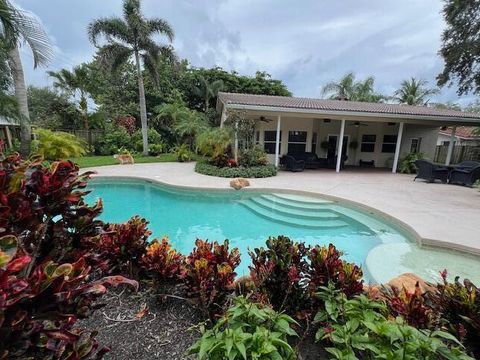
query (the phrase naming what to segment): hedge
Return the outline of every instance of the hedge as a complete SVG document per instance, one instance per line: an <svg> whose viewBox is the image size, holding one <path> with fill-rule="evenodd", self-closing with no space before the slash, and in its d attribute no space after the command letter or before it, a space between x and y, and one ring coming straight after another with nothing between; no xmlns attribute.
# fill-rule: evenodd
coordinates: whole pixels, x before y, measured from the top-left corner
<svg viewBox="0 0 480 360"><path fill-rule="evenodd" d="M277 174L277 170L275 166L270 164L265 166L245 167L241 166L237 167L224 167L220 168L205 162L197 162L195 167L195 171L202 174L206 175L229 178L241 177L248 178L262 178L274 176Z"/></svg>

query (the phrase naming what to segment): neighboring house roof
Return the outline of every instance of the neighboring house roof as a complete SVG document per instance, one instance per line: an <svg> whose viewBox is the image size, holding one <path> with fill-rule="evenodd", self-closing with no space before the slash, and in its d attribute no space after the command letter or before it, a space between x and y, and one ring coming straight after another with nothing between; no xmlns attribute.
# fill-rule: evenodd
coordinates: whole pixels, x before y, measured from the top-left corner
<svg viewBox="0 0 480 360"><path fill-rule="evenodd" d="M458 120L465 120L469 122L478 122L480 125L480 114L469 113L465 112L448 109L440 109L424 106L414 106L399 104L374 103L350 101L308 98L277 96L228 93L220 92L218 95L219 101L226 105L236 105L239 107L259 107L285 109L290 109L302 111L308 110L317 111L345 112L386 115L386 117L393 116L419 117L445 119Z"/></svg>
<svg viewBox="0 0 480 360"><path fill-rule="evenodd" d="M12 126L17 126L19 125L15 123L5 117L1 116L0 117L0 126L7 126L5 125Z"/></svg>
<svg viewBox="0 0 480 360"><path fill-rule="evenodd" d="M468 140L480 140L480 133L478 133L478 127L457 126L456 130L455 135L458 138ZM443 135L451 136L453 128L454 127L449 127L444 130L442 129L438 132Z"/></svg>

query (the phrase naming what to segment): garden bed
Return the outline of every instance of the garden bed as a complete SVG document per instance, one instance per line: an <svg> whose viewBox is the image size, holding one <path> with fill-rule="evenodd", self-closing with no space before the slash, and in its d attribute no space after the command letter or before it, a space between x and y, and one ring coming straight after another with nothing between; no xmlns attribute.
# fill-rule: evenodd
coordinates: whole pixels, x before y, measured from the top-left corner
<svg viewBox="0 0 480 360"><path fill-rule="evenodd" d="M277 175L277 170L275 166L270 164L261 166L245 167L241 166L235 167L219 167L203 162L196 162L195 171L198 173L211 176L230 178L242 177L245 178L263 178L275 176Z"/></svg>

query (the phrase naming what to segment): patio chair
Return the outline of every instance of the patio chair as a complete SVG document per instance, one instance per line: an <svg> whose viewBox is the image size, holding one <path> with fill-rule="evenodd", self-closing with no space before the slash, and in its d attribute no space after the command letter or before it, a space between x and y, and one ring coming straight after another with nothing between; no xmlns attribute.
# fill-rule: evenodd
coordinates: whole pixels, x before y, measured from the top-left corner
<svg viewBox="0 0 480 360"><path fill-rule="evenodd" d="M426 180L428 182L435 182L435 180L440 180L445 183L447 182L449 175L449 169L445 167L440 166L425 160L416 160L415 164L417 168L417 175L414 179L414 182L418 178Z"/></svg>
<svg viewBox="0 0 480 360"><path fill-rule="evenodd" d="M464 161L456 165L456 168L473 168L480 165L480 162L476 161Z"/></svg>
<svg viewBox="0 0 480 360"><path fill-rule="evenodd" d="M301 160L297 160L292 156L288 155L284 155L281 160L281 163L284 169L287 170L294 172L300 172L304 170L305 168L305 161Z"/></svg>
<svg viewBox="0 0 480 360"><path fill-rule="evenodd" d="M476 165L478 166L467 168L469 167L459 168L457 167L450 172L449 183L454 184L458 184L462 185L471 186L478 180L480 179L480 165Z"/></svg>

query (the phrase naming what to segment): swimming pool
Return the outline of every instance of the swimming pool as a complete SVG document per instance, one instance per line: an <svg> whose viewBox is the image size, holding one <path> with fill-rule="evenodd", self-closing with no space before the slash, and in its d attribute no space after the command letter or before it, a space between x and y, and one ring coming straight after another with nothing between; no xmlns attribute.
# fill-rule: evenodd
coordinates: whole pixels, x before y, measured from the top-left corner
<svg viewBox="0 0 480 360"><path fill-rule="evenodd" d="M242 255L242 262L237 271L240 275L248 273L249 258L247 250L265 245L265 240L270 236L284 235L311 245L332 243L345 253L345 258L362 266L368 280L375 282L385 282L401 273L414 272L426 278L435 279L439 271L447 267L451 273L476 279L473 275L480 274L480 263L473 257L438 250L418 248L412 235L377 214L324 198L280 192L217 190L199 190L181 189L145 180L122 178L94 178L89 185L91 191L86 200L91 203L100 197L104 200L104 211L100 218L107 222L123 222L137 214L148 220L154 237L168 236L175 248L183 254L189 254L196 238L222 241L228 238L232 247L238 247Z"/></svg>

